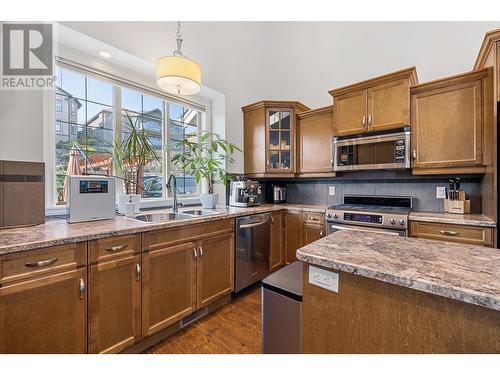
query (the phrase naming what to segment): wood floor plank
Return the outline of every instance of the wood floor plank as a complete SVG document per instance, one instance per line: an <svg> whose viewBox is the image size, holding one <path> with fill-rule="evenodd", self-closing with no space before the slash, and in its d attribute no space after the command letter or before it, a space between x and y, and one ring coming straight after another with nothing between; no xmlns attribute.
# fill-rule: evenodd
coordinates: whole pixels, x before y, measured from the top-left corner
<svg viewBox="0 0 500 375"><path fill-rule="evenodd" d="M148 349L145 353L153 354L261 354L261 294L260 287L255 287L241 294L227 305L191 325L163 341Z"/></svg>

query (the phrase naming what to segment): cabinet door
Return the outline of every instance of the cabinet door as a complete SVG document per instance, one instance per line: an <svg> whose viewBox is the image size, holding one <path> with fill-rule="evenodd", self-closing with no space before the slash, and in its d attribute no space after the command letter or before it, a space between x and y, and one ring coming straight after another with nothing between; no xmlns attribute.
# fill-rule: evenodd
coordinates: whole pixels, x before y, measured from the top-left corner
<svg viewBox="0 0 500 375"><path fill-rule="evenodd" d="M266 170L266 114L265 108L252 110L244 113L244 168L245 174L264 174Z"/></svg>
<svg viewBox="0 0 500 375"><path fill-rule="evenodd" d="M80 269L38 278L20 283L1 287L0 292L0 353L86 353L86 269Z"/></svg>
<svg viewBox="0 0 500 375"><path fill-rule="evenodd" d="M196 307L196 272L195 241L164 248L144 253L142 258L143 270L142 306L143 334L145 336L155 333L169 326L195 311Z"/></svg>
<svg viewBox="0 0 500 375"><path fill-rule="evenodd" d="M324 236L324 229L322 226L316 225L312 225L304 224L303 237L303 246L307 245L313 242L318 240Z"/></svg>
<svg viewBox="0 0 500 375"><path fill-rule="evenodd" d="M279 212L271 214L270 239L270 270L272 271L281 266L285 264L284 247L284 220L283 213Z"/></svg>
<svg viewBox="0 0 500 375"><path fill-rule="evenodd" d="M90 267L89 278L89 353L115 353L123 350L139 341L141 337L141 294L141 255L136 255L97 264Z"/></svg>
<svg viewBox="0 0 500 375"><path fill-rule="evenodd" d="M418 92L412 95L412 144L413 168L467 167L481 165L482 161L481 152L482 116L481 101L481 81L467 82Z"/></svg>
<svg viewBox="0 0 500 375"><path fill-rule="evenodd" d="M294 113L293 109L268 109L266 112L266 124L267 132L266 137L267 149L266 153L267 157L267 163L266 172L279 173L294 173L294 154L295 144Z"/></svg>
<svg viewBox="0 0 500 375"><path fill-rule="evenodd" d="M299 173L327 173L333 171L333 116L331 112L317 116L301 118L298 123L298 131L300 158Z"/></svg>
<svg viewBox="0 0 500 375"><path fill-rule="evenodd" d="M286 263L288 264L296 261L296 250L302 247L302 212L298 211L289 211L285 214L286 220Z"/></svg>
<svg viewBox="0 0 500 375"><path fill-rule="evenodd" d="M224 296L230 294L233 288L233 269L234 261L233 257L234 249L234 242L232 234L225 234L215 237L198 241L198 256L199 258L197 268L197 309L202 308L214 302Z"/></svg>
<svg viewBox="0 0 500 375"><path fill-rule="evenodd" d="M367 91L365 90L356 91L334 97L333 111L335 120L334 121L335 126L334 131L334 136L340 136L363 133L363 132L367 131L367 119L366 115L367 111Z"/></svg>
<svg viewBox="0 0 500 375"><path fill-rule="evenodd" d="M368 126L370 131L378 131L406 126L410 124L410 83L408 79L402 79L375 86L369 89L367 93L368 97Z"/></svg>

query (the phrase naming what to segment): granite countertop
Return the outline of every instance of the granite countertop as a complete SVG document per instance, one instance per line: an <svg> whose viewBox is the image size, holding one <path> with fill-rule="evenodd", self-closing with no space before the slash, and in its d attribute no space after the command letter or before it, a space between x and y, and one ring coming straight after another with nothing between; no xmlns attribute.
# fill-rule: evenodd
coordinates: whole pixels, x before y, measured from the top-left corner
<svg viewBox="0 0 500 375"><path fill-rule="evenodd" d="M0 255L46 247L95 239L119 235L130 234L162 229L231 218L259 213L290 209L308 211L325 212L326 206L296 205L287 204L281 205L265 204L260 206L243 208L224 206L217 208L218 214L193 218L185 220L178 220L160 223L146 223L117 215L114 219L68 224L65 219L49 219L43 224L35 226L7 229L0 230ZM144 212L151 213L162 211L171 211L168 209L161 210L149 210ZM185 207L182 211L200 207Z"/></svg>
<svg viewBox="0 0 500 375"><path fill-rule="evenodd" d="M297 258L304 262L377 280L473 304L500 311L500 250L481 246L460 244L416 238L408 238L379 233L356 231L338 231L315 242L297 250Z"/></svg>
<svg viewBox="0 0 500 375"><path fill-rule="evenodd" d="M454 214L439 212L422 212L414 211L410 213L409 218L410 221L430 222L449 224L468 225L484 227L496 227L496 222L486 216L482 214Z"/></svg>

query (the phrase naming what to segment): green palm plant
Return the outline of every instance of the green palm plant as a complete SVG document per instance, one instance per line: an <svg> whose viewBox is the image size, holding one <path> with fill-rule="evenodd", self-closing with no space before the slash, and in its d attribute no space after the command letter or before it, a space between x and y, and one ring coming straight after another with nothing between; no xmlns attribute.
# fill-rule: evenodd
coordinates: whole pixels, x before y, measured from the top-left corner
<svg viewBox="0 0 500 375"><path fill-rule="evenodd" d="M233 156L236 151L243 152L236 145L222 138L222 136L216 133L207 131L200 131L181 141L172 142L168 147L171 150L177 151L182 150L182 152L177 154L171 158L171 163L175 166L181 168L186 174L193 175L197 184L203 179L207 180L209 194L213 194L213 180L216 175L225 185L233 179L227 172L226 173L225 162L231 164L235 162Z"/></svg>
<svg viewBox="0 0 500 375"><path fill-rule="evenodd" d="M153 161L161 162L160 157L149 139L145 130L140 126L139 122L140 116L137 116L134 121L126 110L126 120L122 123L128 127L126 135L120 139L115 139L112 145L113 153L113 163L115 168L121 171L124 176L127 172L132 174L135 178L135 181L125 180L125 184L126 194L137 193L137 187L141 187L139 183L141 172L144 166Z"/></svg>

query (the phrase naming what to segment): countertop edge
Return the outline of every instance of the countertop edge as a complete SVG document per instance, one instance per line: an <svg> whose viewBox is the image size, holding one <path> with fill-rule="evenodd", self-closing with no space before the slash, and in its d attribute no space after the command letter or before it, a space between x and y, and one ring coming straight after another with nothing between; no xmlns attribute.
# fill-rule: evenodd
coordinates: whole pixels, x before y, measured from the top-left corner
<svg viewBox="0 0 500 375"><path fill-rule="evenodd" d="M436 217L431 214L428 216L416 216L418 215L422 215L424 214L416 211L414 215L412 211L409 216L409 221L418 222L427 222L440 224L465 225L473 226L477 227L496 228L496 223L492 220L486 217L485 216L485 220L477 220L460 218L442 217Z"/></svg>
<svg viewBox="0 0 500 375"><path fill-rule="evenodd" d="M297 259L302 262L356 275L420 291L462 302L472 304L486 308L500 311L500 303L487 295L473 291L466 291L459 289L439 285L430 281L414 279L386 273L365 267L346 263L329 260L319 256L307 254L298 249L296 253ZM450 297L453 295L460 295L460 298Z"/></svg>

